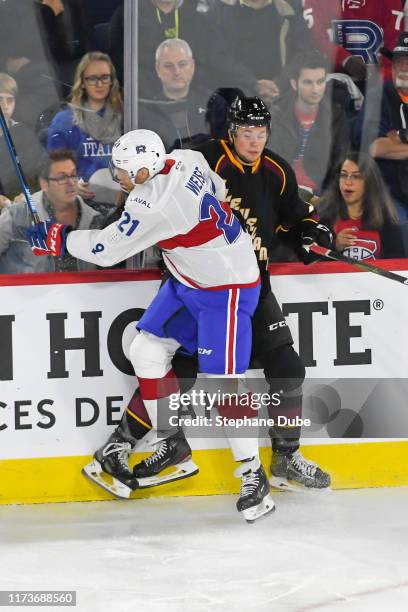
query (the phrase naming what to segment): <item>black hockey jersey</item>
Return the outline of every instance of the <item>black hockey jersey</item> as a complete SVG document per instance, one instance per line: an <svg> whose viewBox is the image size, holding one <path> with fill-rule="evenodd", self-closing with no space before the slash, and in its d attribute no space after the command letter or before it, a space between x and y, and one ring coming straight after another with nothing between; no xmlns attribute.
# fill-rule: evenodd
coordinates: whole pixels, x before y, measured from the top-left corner
<svg viewBox="0 0 408 612"><path fill-rule="evenodd" d="M287 233L291 227L310 215L311 207L298 197L298 187L295 175L289 164L281 157L266 149L256 163L251 166L241 164L234 156L228 143L223 140L218 141L214 140L202 145L199 149L206 159L212 169L226 181L226 199L233 210L238 210L245 220L252 239L261 272L266 270L270 253L277 233Z"/></svg>

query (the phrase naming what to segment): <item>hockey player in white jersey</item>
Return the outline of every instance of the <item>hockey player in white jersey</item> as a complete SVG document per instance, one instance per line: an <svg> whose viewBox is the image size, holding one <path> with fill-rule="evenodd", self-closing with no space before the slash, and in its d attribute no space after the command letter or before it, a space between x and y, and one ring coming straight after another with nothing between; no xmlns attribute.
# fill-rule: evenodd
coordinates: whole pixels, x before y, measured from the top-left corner
<svg viewBox="0 0 408 612"><path fill-rule="evenodd" d="M232 378L244 373L249 363L251 348L251 318L258 301L260 285L259 271L251 240L224 200L225 188L223 180L211 170L201 153L188 150L175 150L168 157L159 135L147 130L135 130L124 135L115 144L112 151L112 172L123 190L129 193L121 219L101 230L74 231L69 227L49 220L32 227L27 233L35 255L63 255L67 250L71 255L100 266L111 266L155 244L161 247L166 265L172 276L161 288L137 325L138 332L130 347L129 356L138 379L141 397L153 428L157 433L158 448L149 460L153 464L158 460L177 469L170 481L188 476L199 471L191 459L191 449L177 429L161 421L157 408L159 400L178 392L178 382L171 366L171 359L180 345L188 352L199 352L199 368L205 375ZM127 498L133 489L156 484L155 479L135 476L128 464L128 457L138 438L138 421L125 412L120 425L98 451L86 472L92 479L118 496ZM274 509L267 479L259 460L257 436L240 439L228 436L234 459L240 462L235 474L241 478L241 491L236 507L249 522ZM113 485L107 484L103 471L113 476ZM143 435L147 432L144 422ZM149 466L148 458L143 465Z"/></svg>

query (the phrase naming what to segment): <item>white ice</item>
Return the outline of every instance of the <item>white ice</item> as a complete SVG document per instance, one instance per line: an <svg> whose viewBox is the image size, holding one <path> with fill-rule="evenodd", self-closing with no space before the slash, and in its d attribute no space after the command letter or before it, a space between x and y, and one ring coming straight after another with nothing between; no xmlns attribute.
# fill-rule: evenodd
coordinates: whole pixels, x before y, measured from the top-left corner
<svg viewBox="0 0 408 612"><path fill-rule="evenodd" d="M77 590L77 607L57 609L93 612L208 612L303 612L316 611L391 612L408 610L408 488L335 491L329 494L276 493L277 512L252 525L246 524L235 510L235 496L165 498L128 501L96 502L0 507L0 590L7 590ZM12 609L57 610L53 607Z"/></svg>

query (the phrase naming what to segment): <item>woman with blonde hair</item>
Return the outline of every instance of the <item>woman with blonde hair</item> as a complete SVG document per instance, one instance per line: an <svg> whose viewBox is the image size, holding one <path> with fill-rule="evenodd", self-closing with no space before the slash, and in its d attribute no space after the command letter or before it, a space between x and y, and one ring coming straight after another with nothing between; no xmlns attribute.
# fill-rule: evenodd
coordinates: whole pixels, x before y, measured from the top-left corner
<svg viewBox="0 0 408 612"><path fill-rule="evenodd" d="M57 113L49 127L47 146L48 150L64 148L73 150L77 156L78 164L78 173L81 179L80 186L81 196L87 199L92 199L95 194L89 190L89 180L96 171L108 167L111 156L112 146L122 133L123 107L119 84L113 64L109 56L104 53L96 51L85 54L76 69L68 107Z"/></svg>
<svg viewBox="0 0 408 612"><path fill-rule="evenodd" d="M330 225L336 233L336 249L346 255L358 259L394 258L405 257L402 234L398 221L398 216L375 160L367 154L360 152L349 152L341 163L338 172L324 192L317 205L317 209L323 223Z"/></svg>

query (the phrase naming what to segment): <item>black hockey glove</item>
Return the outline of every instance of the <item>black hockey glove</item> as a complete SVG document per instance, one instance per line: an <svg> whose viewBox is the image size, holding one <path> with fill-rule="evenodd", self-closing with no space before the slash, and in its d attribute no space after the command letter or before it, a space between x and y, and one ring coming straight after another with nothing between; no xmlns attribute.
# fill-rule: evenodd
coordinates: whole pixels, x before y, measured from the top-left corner
<svg viewBox="0 0 408 612"><path fill-rule="evenodd" d="M317 261L321 259L319 256L307 250L307 247L315 243L326 248L332 249L334 242L334 238L330 229L321 223L306 219L300 222L298 226L299 246L297 253L300 260L306 265Z"/></svg>

